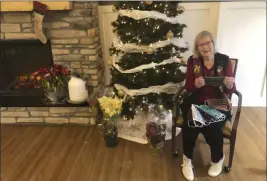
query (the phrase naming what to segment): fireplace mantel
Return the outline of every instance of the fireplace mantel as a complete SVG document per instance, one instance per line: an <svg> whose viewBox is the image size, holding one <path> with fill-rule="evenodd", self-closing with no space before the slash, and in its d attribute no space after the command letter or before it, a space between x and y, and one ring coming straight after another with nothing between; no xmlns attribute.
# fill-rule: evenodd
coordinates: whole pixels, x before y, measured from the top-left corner
<svg viewBox="0 0 267 181"><path fill-rule="evenodd" d="M21 11L32 11L33 9L33 2L31 1L29 2L0 2L0 12L4 12ZM47 5L48 6L48 10L69 10L73 9L73 2L64 1L60 2L44 2L40 1L43 3Z"/></svg>

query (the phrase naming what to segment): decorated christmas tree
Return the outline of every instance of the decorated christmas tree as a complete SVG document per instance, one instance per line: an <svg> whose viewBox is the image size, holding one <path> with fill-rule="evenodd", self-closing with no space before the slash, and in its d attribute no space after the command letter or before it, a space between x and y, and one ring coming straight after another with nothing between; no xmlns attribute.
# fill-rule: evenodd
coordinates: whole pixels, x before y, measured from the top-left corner
<svg viewBox="0 0 267 181"><path fill-rule="evenodd" d="M185 77L186 66L183 60L183 53L189 49L183 38L183 29L187 26L179 22L179 15L184 12L184 8L177 2L167 1L168 2L154 1L132 1L128 2L122 1L116 3L112 10L118 12L118 19L112 23L115 36L110 52L113 57L113 61L111 71L112 76L111 83L114 87L114 92L119 96L124 99L122 115L126 119L133 119L137 110L147 111L150 104L155 104L166 109L171 109L173 104L172 100L173 96L184 83Z"/></svg>

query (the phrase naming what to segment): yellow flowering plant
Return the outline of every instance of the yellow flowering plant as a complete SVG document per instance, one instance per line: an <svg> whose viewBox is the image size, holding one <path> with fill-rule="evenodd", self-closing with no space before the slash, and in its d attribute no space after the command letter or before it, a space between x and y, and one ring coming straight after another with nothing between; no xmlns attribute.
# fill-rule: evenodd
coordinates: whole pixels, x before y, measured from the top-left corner
<svg viewBox="0 0 267 181"><path fill-rule="evenodd" d="M98 97L96 106L101 110L104 132L104 136L106 141L106 145L110 147L112 146L116 146L117 144L118 130L115 123L118 119L120 115L121 114L123 101L120 98L111 96L103 96L99 98Z"/></svg>
<svg viewBox="0 0 267 181"><path fill-rule="evenodd" d="M113 121L120 115L122 108L122 100L117 97L110 97L104 96L100 98L98 98L99 105L101 110L103 114L104 119L111 119L109 120Z"/></svg>

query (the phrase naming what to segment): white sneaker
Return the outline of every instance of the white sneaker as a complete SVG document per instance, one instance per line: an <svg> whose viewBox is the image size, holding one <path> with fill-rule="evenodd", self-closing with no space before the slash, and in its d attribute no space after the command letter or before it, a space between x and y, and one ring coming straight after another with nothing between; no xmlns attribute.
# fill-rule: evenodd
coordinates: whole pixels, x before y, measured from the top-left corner
<svg viewBox="0 0 267 181"><path fill-rule="evenodd" d="M225 155L223 155L223 157L218 163L214 163L212 162L210 167L208 171L208 175L212 177L214 177L218 176L221 172L223 167L223 163L225 158Z"/></svg>
<svg viewBox="0 0 267 181"><path fill-rule="evenodd" d="M183 156L183 161L182 168L182 172L185 178L189 181L193 181L194 179L193 167L191 159L187 158L184 154Z"/></svg>

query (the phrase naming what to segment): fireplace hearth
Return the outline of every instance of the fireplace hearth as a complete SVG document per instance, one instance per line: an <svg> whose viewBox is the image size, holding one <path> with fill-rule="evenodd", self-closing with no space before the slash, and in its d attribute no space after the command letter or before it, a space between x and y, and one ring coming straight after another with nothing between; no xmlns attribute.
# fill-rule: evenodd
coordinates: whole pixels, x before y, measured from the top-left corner
<svg viewBox="0 0 267 181"><path fill-rule="evenodd" d="M50 68L54 66L51 44L49 39L46 44L42 44L39 40L0 40L0 107L21 107L19 106L27 107L37 107L62 106L66 107L73 106L65 101L59 104L50 104L45 101L45 91L41 88L14 89L18 83L19 79L17 77L27 75L29 76L41 68ZM78 106L85 106L88 104L84 104Z"/></svg>

